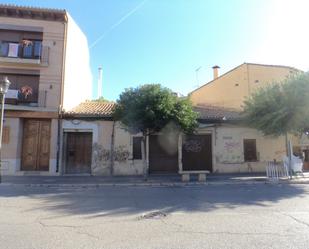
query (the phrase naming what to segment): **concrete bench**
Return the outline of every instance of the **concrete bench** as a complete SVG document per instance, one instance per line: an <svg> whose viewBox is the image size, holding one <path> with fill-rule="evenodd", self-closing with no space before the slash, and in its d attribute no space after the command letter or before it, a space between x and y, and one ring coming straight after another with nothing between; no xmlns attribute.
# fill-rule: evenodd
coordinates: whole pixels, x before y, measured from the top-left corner
<svg viewBox="0 0 309 249"><path fill-rule="evenodd" d="M182 181L185 182L189 182L190 180L190 175L195 174L199 175L198 176L198 181L201 182L205 182L206 180L206 174L209 174L210 172L206 170L198 170L194 171L179 171L179 173L181 176Z"/></svg>

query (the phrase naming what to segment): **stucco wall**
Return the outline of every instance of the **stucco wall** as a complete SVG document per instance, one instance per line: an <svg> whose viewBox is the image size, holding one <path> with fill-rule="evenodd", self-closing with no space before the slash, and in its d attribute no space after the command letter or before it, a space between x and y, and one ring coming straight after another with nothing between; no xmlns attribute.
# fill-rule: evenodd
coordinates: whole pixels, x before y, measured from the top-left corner
<svg viewBox="0 0 309 249"><path fill-rule="evenodd" d="M66 111L76 106L80 103L87 99L91 99L92 93L92 78L90 66L90 58L88 46L87 38L73 19L69 14L68 19L66 39L65 61L64 88L63 107Z"/></svg>
<svg viewBox="0 0 309 249"><path fill-rule="evenodd" d="M114 150L116 154L113 169L111 169L111 160L110 156L112 136L113 126L113 121L95 121L73 120L75 121L67 120L63 120L62 127L63 132L92 132L93 136L92 158L91 171L91 175L110 175L113 171L113 175L141 175L143 172L143 165L142 160L133 160L132 152L132 135L125 130L119 123L115 123L114 144ZM64 160L62 160L62 172L64 172L64 166L65 168ZM117 160L117 158L122 158L122 160Z"/></svg>
<svg viewBox="0 0 309 249"><path fill-rule="evenodd" d="M21 145L20 141L22 141L22 125L20 119L16 118L5 118L4 122L4 126L9 128L9 142L8 144L4 143L2 145L2 153L1 151L2 163L1 174L6 175L10 175L15 174L19 169L20 171L21 153Z"/></svg>
<svg viewBox="0 0 309 249"><path fill-rule="evenodd" d="M225 74L211 82L197 89L190 94L190 98L194 105L208 104L223 107L241 109L246 96L250 96L257 89L275 81L278 82L284 80L289 75L298 71L287 67L271 66L252 64L243 64L238 67Z"/></svg>
<svg viewBox="0 0 309 249"><path fill-rule="evenodd" d="M129 154L127 160L120 162L115 161L114 166L114 175L142 175L143 173L143 161L141 160L133 160L133 147L132 143L133 139L133 136L128 132L118 123L117 123L115 127L115 149L126 150Z"/></svg>
<svg viewBox="0 0 309 249"><path fill-rule="evenodd" d="M277 161L281 161L286 152L285 143L285 138L281 137L275 138L276 137L265 136L260 132L254 129L243 127L228 125L217 127L212 129L213 135L213 172L225 173L230 172L264 172L267 162L276 159ZM244 153L243 140L245 139L256 139L256 147L258 160L255 162L244 162Z"/></svg>
<svg viewBox="0 0 309 249"><path fill-rule="evenodd" d="M226 107L239 108L240 104L243 100L243 97L247 95L248 87L246 83L247 81L247 73L245 65L242 65L224 75L205 85L194 91L190 94L190 98L194 105L210 104L217 106Z"/></svg>

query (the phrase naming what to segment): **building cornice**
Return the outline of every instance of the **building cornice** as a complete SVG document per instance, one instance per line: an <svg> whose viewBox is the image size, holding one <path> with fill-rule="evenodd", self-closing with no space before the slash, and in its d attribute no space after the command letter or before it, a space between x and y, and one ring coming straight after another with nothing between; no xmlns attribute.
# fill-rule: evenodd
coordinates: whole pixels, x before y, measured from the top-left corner
<svg viewBox="0 0 309 249"><path fill-rule="evenodd" d="M0 17L20 18L27 19L43 20L48 21L52 21L67 22L67 14L65 10L46 8L29 7L23 6L14 5L6 4L0 4Z"/></svg>

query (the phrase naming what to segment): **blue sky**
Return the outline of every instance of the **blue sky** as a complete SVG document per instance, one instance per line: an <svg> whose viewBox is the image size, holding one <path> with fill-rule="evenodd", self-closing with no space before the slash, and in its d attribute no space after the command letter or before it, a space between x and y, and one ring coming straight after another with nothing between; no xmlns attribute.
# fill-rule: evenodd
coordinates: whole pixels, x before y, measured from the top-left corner
<svg viewBox="0 0 309 249"><path fill-rule="evenodd" d="M212 65L219 65L221 74L244 62L287 65L296 67L303 70L309 70L309 40L308 29L309 17L308 13L309 7L308 1L304 0L285 1L281 0L232 0L228 1L220 0L209 1L205 0L80 0L8 0L0 2L20 5L57 8L67 10L87 36L90 47L91 65L93 76L93 96L96 97L97 81L97 68L102 65L103 71L103 97L114 101L126 87L133 87L146 83L159 83L179 93L186 94L198 86L203 84L212 79ZM200 66L197 81L195 71Z"/></svg>

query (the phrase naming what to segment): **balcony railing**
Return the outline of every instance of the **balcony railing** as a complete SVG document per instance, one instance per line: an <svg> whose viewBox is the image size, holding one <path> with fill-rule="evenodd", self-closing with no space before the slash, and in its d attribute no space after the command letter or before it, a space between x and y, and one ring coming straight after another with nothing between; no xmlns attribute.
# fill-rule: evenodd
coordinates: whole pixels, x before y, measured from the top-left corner
<svg viewBox="0 0 309 249"><path fill-rule="evenodd" d="M24 92L20 89L9 89L6 95L5 103L7 104L16 105L28 106L37 107L45 107L46 105L46 98L47 92L44 90L39 91L36 89L31 90L31 95L29 91L29 93Z"/></svg>
<svg viewBox="0 0 309 249"><path fill-rule="evenodd" d="M45 46L43 46L41 41L27 41L30 43L25 44L21 43L9 42L0 42L0 60L6 62L12 62L31 63L48 64L49 60L49 47Z"/></svg>

